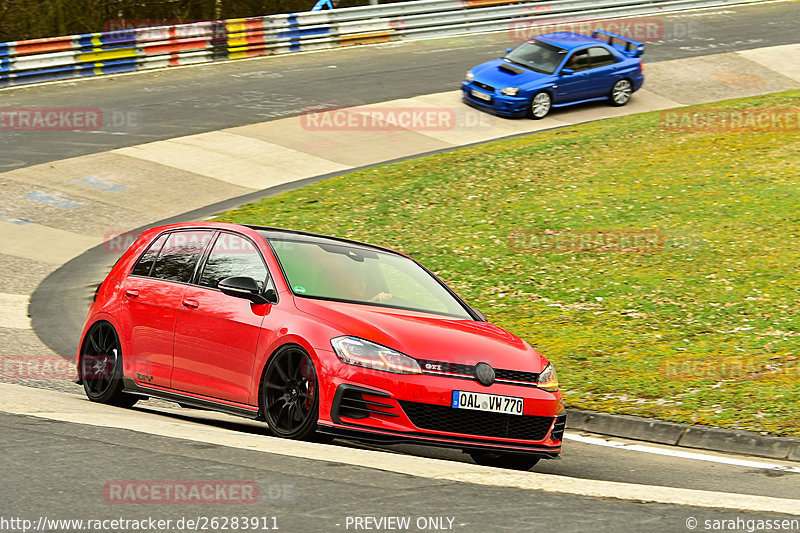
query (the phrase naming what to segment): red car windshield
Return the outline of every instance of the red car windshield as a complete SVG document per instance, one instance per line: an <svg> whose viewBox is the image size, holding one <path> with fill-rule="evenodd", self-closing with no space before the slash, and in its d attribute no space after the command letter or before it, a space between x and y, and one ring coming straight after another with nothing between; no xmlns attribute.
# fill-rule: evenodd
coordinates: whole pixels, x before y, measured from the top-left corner
<svg viewBox="0 0 800 533"><path fill-rule="evenodd" d="M303 239L294 240L290 237L286 239L267 238L269 243L280 263L288 284L294 294L299 296L384 306L445 315L462 319L473 319L459 301L436 279L412 260L399 255L344 243L316 242Z"/></svg>

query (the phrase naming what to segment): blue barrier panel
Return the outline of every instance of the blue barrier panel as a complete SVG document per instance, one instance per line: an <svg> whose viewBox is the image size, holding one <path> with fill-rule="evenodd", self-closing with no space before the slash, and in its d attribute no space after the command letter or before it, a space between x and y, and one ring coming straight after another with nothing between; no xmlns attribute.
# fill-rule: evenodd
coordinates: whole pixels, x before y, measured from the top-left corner
<svg viewBox="0 0 800 533"><path fill-rule="evenodd" d="M287 17L290 26L290 30L279 31L277 35L279 39L290 39L290 51L300 51L301 47L301 38L325 35L330 33L330 26L315 26L308 28L300 29L297 20L297 14L292 14Z"/></svg>
<svg viewBox="0 0 800 533"><path fill-rule="evenodd" d="M101 74L117 73L134 71L138 69L137 58L102 62L95 62L83 64L76 67L76 74L83 77Z"/></svg>
<svg viewBox="0 0 800 533"><path fill-rule="evenodd" d="M79 36L77 42L81 49L104 50L129 47L134 47L136 44L135 34L130 34L122 35L118 32L108 32L101 34L84 34Z"/></svg>
<svg viewBox="0 0 800 533"><path fill-rule="evenodd" d="M9 74L0 75L0 86L5 86L22 84L36 82L49 81L74 77L75 65L66 66L46 69L38 69L34 71L20 71Z"/></svg>
<svg viewBox="0 0 800 533"><path fill-rule="evenodd" d="M95 35L90 33L91 34L84 34L76 35L76 41L80 48L95 48L96 44L92 41Z"/></svg>

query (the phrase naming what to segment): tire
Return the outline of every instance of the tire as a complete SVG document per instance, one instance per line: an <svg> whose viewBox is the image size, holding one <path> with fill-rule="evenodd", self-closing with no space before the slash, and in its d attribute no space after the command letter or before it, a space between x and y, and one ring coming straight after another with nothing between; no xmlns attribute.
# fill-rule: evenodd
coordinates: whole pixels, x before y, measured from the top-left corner
<svg viewBox="0 0 800 533"><path fill-rule="evenodd" d="M533 96L529 105L528 114L529 118L536 120L544 119L549 113L552 108L552 99L549 93L545 91L540 91Z"/></svg>
<svg viewBox="0 0 800 533"><path fill-rule="evenodd" d="M109 322L101 321L92 325L85 337L80 356L80 373L86 395L90 400L94 402L124 407L130 407L137 403L139 396L123 392L123 371L121 345L117 334L113 326Z"/></svg>
<svg viewBox="0 0 800 533"><path fill-rule="evenodd" d="M627 79L624 78L617 81L612 88L609 96L609 100L612 106L619 107L626 105L632 97L633 89L632 83Z"/></svg>
<svg viewBox="0 0 800 533"><path fill-rule="evenodd" d="M311 440L315 437L319 410L319 380L311 357L305 350L296 345L288 345L278 350L269 360L262 381L259 397L262 412L271 432L276 436L289 439L302 440Z"/></svg>
<svg viewBox="0 0 800 533"><path fill-rule="evenodd" d="M540 461L539 457L530 455L488 451L470 451L469 454L475 463L479 465L518 470L527 471L534 467Z"/></svg>

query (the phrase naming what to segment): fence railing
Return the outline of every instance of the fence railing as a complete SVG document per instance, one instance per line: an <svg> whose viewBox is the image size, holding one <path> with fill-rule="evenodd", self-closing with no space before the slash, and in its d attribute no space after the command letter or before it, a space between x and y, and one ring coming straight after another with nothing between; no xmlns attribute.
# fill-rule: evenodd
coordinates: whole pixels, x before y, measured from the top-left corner
<svg viewBox="0 0 800 533"><path fill-rule="evenodd" d="M761 0L604 0L598 1L576 0L531 1L519 0L419 0L406 2L321 11L120 30L14 42L0 43L0 86L22 85L52 80L123 72L329 48L454 35L508 30L511 25L543 25L557 21L594 19L634 15L661 14L693 8L758 2Z"/></svg>

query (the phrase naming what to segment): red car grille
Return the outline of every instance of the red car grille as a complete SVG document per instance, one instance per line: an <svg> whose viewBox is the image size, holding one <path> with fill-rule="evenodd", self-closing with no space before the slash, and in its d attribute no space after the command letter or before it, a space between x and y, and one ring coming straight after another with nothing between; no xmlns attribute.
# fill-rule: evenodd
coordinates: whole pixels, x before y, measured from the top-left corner
<svg viewBox="0 0 800 533"><path fill-rule="evenodd" d="M500 369L496 369L495 372L497 381L515 381L531 383L536 383L540 374L537 373L525 372L521 371Z"/></svg>
<svg viewBox="0 0 800 533"><path fill-rule="evenodd" d="M456 409L452 407L404 401L399 401L401 406L413 424L421 429L480 436L539 441L545 438L553 422L554 417L516 415Z"/></svg>
<svg viewBox="0 0 800 533"><path fill-rule="evenodd" d="M442 375L465 379L471 379L475 380L475 367L471 365L443 362L439 361L422 359L417 361L425 374ZM530 386L536 386L539 375L538 373L504 369L495 369L495 382L514 384Z"/></svg>

